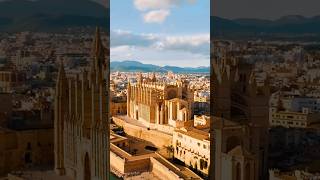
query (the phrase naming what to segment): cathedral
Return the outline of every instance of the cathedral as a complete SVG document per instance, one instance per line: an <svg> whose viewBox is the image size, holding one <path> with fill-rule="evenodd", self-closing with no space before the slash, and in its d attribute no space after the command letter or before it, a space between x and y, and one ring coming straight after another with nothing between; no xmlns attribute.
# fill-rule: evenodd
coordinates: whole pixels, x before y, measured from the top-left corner
<svg viewBox="0 0 320 180"><path fill-rule="evenodd" d="M224 51L218 55L218 53L215 53L211 62L211 108L211 133L210 137L211 147L210 156L212 164L210 172L211 176L210 179L222 180L251 180L266 179L267 173L268 135L268 101L270 94L268 79L267 77L259 87L256 81L253 69L253 65L248 63L244 60L239 58Z"/></svg>
<svg viewBox="0 0 320 180"><path fill-rule="evenodd" d="M100 36L99 28L97 28L93 45L91 66L89 72L85 70L81 73L73 77L68 77L67 78L62 61L57 78L55 102L54 138L55 170L57 174L79 180L105 180L109 179L109 128L108 105L107 101L108 97L109 87L109 78L109 61L106 61L107 50L103 45Z"/></svg>
<svg viewBox="0 0 320 180"><path fill-rule="evenodd" d="M148 126L151 124L164 125L169 125L173 127L183 127L185 123L191 119L193 115L193 91L188 86L188 82L182 80L178 80L177 82L169 84L167 83L158 81L154 73L153 72L152 77L148 78L144 78L140 72L137 78L137 83L131 84L129 81L127 91L127 115L131 118L138 120Z"/></svg>

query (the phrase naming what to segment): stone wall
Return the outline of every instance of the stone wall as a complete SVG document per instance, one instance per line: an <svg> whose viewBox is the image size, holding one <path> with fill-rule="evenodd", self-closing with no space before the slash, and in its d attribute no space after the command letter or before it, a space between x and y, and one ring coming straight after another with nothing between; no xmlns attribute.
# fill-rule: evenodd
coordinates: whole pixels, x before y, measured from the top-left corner
<svg viewBox="0 0 320 180"><path fill-rule="evenodd" d="M144 172L149 170L150 164L150 158L146 158L144 159L128 161L125 164L125 173L140 172Z"/></svg>
<svg viewBox="0 0 320 180"><path fill-rule="evenodd" d="M110 151L110 160L111 164L110 164L112 168L116 170L118 172L122 174L126 173L125 172L124 170L125 164L124 166L125 162L125 159L122 158L114 153L115 152Z"/></svg>
<svg viewBox="0 0 320 180"><path fill-rule="evenodd" d="M178 175L171 171L171 170L161 163L156 159L152 157L150 160L151 162L151 168L152 166L151 170L153 174L154 173L157 176L162 178L163 179L177 180L181 180L182 178L181 179Z"/></svg>
<svg viewBox="0 0 320 180"><path fill-rule="evenodd" d="M155 130L148 130L147 128L139 127L139 126L127 123L123 120L119 118L115 117L113 117L113 121L119 126L122 126L124 129L125 133L131 136L153 143L156 147L161 148L172 144L172 136L168 134Z"/></svg>

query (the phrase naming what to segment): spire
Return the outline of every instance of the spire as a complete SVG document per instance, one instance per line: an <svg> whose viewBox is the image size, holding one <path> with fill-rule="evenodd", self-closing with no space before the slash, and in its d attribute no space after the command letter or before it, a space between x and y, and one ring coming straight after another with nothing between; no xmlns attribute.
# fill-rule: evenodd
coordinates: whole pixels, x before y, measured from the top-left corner
<svg viewBox="0 0 320 180"><path fill-rule="evenodd" d="M151 80L152 82L156 82L156 76L154 71L152 74Z"/></svg>
<svg viewBox="0 0 320 180"><path fill-rule="evenodd" d="M104 61L104 47L101 40L100 29L98 26L96 29L95 36L93 44L93 65L97 71L98 70L104 65L103 59Z"/></svg>
<svg viewBox="0 0 320 180"><path fill-rule="evenodd" d="M105 49L102 43L99 26L98 28L97 26L96 30L93 45L92 53L93 59L90 72L91 80L91 82L101 83L104 78L105 72L105 68L106 64L105 59Z"/></svg>
<svg viewBox="0 0 320 180"><path fill-rule="evenodd" d="M143 81L143 77L141 72L139 72L138 75L137 79L139 83L142 83Z"/></svg>
<svg viewBox="0 0 320 180"><path fill-rule="evenodd" d="M62 80L64 80L66 76L65 73L63 61L60 57L60 65L57 79L57 83L58 83Z"/></svg>

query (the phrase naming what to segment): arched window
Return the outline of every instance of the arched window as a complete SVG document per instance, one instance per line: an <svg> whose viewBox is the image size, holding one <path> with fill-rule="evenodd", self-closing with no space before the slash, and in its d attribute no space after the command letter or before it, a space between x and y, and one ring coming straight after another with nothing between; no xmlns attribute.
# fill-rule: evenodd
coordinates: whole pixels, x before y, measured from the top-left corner
<svg viewBox="0 0 320 180"><path fill-rule="evenodd" d="M204 162L203 159L200 159L200 170L203 170L204 166Z"/></svg>
<svg viewBox="0 0 320 180"><path fill-rule="evenodd" d="M204 169L207 169L208 167L208 162L206 161L204 161Z"/></svg>

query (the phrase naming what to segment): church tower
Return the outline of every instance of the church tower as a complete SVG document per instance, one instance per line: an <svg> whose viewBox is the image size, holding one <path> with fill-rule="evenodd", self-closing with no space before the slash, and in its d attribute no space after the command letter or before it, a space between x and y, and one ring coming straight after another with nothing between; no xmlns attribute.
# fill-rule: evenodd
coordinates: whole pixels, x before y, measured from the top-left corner
<svg viewBox="0 0 320 180"><path fill-rule="evenodd" d="M99 28L97 28L94 42L93 55L93 60L91 68L91 72L96 74L91 80L92 98L92 125L91 123L92 133L91 141L92 145L92 154L91 154L94 163L95 173L96 178L103 180L106 180L109 173L105 173L110 170L109 163L109 140L110 136L109 127L109 117L108 113L109 103L109 74L106 70L106 66L105 57L105 49L103 45L101 40ZM107 76L107 78L104 77Z"/></svg>
<svg viewBox="0 0 320 180"><path fill-rule="evenodd" d="M95 34L92 51L91 63L89 69L89 74L85 69L82 73L72 76L66 77L63 65L61 62L56 88L55 107L55 169L59 175L66 175L72 179L83 180L108 180L110 172L109 151L110 134L109 129L109 74L109 68L110 62L105 60L107 49L103 46L99 28L97 28Z"/></svg>
<svg viewBox="0 0 320 180"><path fill-rule="evenodd" d="M64 67L62 60L61 61L57 79L55 95L54 122L54 145L55 165L55 169L56 173L60 175L64 175L65 174L64 163L64 136L63 136L65 117L66 119L66 113L67 109L63 107L68 104L68 90L66 77Z"/></svg>
<svg viewBox="0 0 320 180"><path fill-rule="evenodd" d="M210 136L211 140L211 161L213 165L210 170L210 174L214 176L209 178L218 180L222 179L231 180L253 180L262 179L266 178L267 168L268 136L268 100L270 95L269 90L268 77L262 86L258 86L254 76L253 65L248 63L244 60L233 55L229 56L226 52L222 52L222 55L218 57L213 56L211 73L211 93L212 97L211 112L211 132Z"/></svg>

